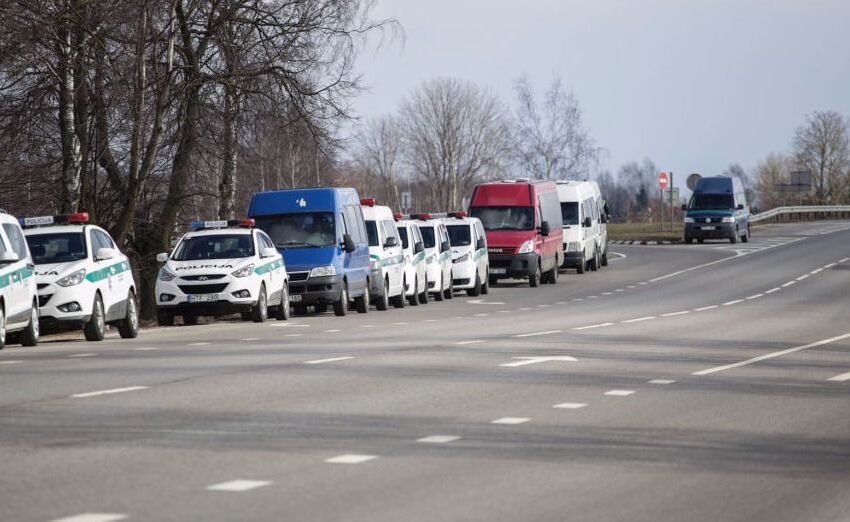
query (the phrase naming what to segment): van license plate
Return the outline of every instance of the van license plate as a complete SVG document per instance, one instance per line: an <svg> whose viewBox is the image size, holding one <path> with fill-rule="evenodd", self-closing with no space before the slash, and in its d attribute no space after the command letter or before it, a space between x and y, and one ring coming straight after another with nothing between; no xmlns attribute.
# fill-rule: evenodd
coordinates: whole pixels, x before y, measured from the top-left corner
<svg viewBox="0 0 850 522"><path fill-rule="evenodd" d="M191 303L208 302L214 302L219 300L219 294L203 294L199 295L187 295L187 302Z"/></svg>
<svg viewBox="0 0 850 522"><path fill-rule="evenodd" d="M716 227L714 226L704 226L703 225L702 230L716 230Z"/></svg>
<svg viewBox="0 0 850 522"><path fill-rule="evenodd" d="M302 296L297 294L294 294L289 296L289 302L293 303L294 302L301 302L302 300Z"/></svg>
<svg viewBox="0 0 850 522"><path fill-rule="evenodd" d="M506 274L507 270L506 268L490 268L489 271L490 274Z"/></svg>

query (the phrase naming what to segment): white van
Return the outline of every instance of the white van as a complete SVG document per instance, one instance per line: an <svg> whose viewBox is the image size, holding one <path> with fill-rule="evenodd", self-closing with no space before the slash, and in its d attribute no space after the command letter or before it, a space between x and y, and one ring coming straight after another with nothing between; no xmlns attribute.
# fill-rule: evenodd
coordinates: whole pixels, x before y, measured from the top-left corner
<svg viewBox="0 0 850 522"><path fill-rule="evenodd" d="M0 209L0 350L5 346L7 334L20 331L19 340L23 346L34 346L38 344L39 336L39 313L37 293L33 263L25 240L18 221L4 211Z"/></svg>
<svg viewBox="0 0 850 522"><path fill-rule="evenodd" d="M360 200L365 221L369 247L371 276L370 281L370 287L371 296L378 310L387 310L391 302L396 307L404 307L405 303L404 292L404 258L401 242L393 213L389 207L375 205L375 198L365 198Z"/></svg>
<svg viewBox="0 0 850 522"><path fill-rule="evenodd" d="M565 257L562 268L575 268L580 275L587 269L595 271L608 264L607 251L607 211L598 186L594 181L558 181L558 195L561 205Z"/></svg>
<svg viewBox="0 0 850 522"><path fill-rule="evenodd" d="M453 283L454 289L465 290L470 297L489 293L488 277L489 273L489 261L485 231L479 218L469 217L466 212L449 213L443 220L449 235L452 254L453 270Z"/></svg>
<svg viewBox="0 0 850 522"><path fill-rule="evenodd" d="M445 224L440 220L434 219L432 215L427 213L420 213L409 217L416 221L423 237L426 259L426 269L428 285L428 290L438 302L446 298L450 300L453 296L452 260L450 240Z"/></svg>
<svg viewBox="0 0 850 522"><path fill-rule="evenodd" d="M428 280L426 267L424 243L418 224L410 220L400 219L396 224L401 239L404 258L404 279L405 293L411 306L428 303Z"/></svg>

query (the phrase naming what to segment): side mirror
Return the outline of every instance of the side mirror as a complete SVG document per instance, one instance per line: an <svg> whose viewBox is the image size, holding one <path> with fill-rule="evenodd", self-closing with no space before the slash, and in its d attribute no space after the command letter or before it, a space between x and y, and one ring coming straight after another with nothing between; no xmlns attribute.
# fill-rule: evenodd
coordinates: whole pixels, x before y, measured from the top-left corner
<svg viewBox="0 0 850 522"><path fill-rule="evenodd" d="M592 221L590 217L586 217L584 221L583 222L583 227L588 228L590 228L592 225Z"/></svg>
<svg viewBox="0 0 850 522"><path fill-rule="evenodd" d="M399 246L399 241L397 237L391 236L392 237L388 237L384 245L385 248L395 247Z"/></svg>
<svg viewBox="0 0 850 522"><path fill-rule="evenodd" d="M476 244L476 249L481 249L486 248L486 246L484 238L479 238Z"/></svg>
<svg viewBox="0 0 850 522"><path fill-rule="evenodd" d="M169 254L167 253L158 253L156 257L156 261L160 263L165 263L167 262L169 258Z"/></svg>
<svg viewBox="0 0 850 522"><path fill-rule="evenodd" d="M681 210L684 212L688 211L687 210L687 206L688 205L684 204L681 206Z"/></svg>
<svg viewBox="0 0 850 522"><path fill-rule="evenodd" d="M418 254L424 251L424 246L423 242L416 242L414 245L414 253Z"/></svg>
<svg viewBox="0 0 850 522"><path fill-rule="evenodd" d="M108 260L117 257L117 250L110 248L100 248L96 253L96 260L99 261Z"/></svg>
<svg viewBox="0 0 850 522"><path fill-rule="evenodd" d="M746 207L742 204L738 204L737 206L737 210L742 210Z"/></svg>
<svg viewBox="0 0 850 522"><path fill-rule="evenodd" d="M440 253L445 252L450 250L450 245L449 241L443 241L441 244L440 249Z"/></svg>
<svg viewBox="0 0 850 522"><path fill-rule="evenodd" d="M344 234L343 238L342 247L345 252L350 253L354 252L356 250L356 246L352 238L349 234Z"/></svg>
<svg viewBox="0 0 850 522"><path fill-rule="evenodd" d="M275 257L278 253L278 251L274 248L268 247L266 247L261 249L260 255L262 258Z"/></svg>
<svg viewBox="0 0 850 522"><path fill-rule="evenodd" d="M546 236L550 235L550 226L548 221L543 221L541 224L540 231L541 235Z"/></svg>
<svg viewBox="0 0 850 522"><path fill-rule="evenodd" d="M16 262L20 260L19 256L15 252L7 251L0 255L0 264L7 264Z"/></svg>

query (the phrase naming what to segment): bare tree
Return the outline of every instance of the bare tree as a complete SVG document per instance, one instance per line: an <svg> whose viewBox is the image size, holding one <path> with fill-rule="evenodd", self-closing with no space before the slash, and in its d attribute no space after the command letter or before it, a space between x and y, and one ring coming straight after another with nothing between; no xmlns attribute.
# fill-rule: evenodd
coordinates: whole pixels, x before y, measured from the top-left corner
<svg viewBox="0 0 850 522"><path fill-rule="evenodd" d="M425 82L406 99L400 111L401 123L405 140L406 161L412 172L427 182L431 190L432 207L436 210L459 209L462 196L470 191L477 180L502 170L507 161L510 150L510 130L504 107L495 96L466 81L450 78L437 78Z"/></svg>
<svg viewBox="0 0 850 522"><path fill-rule="evenodd" d="M355 154L357 164L362 170L362 174L379 183L380 187L371 187L370 194L378 194L379 189L382 200L394 208L401 208L401 204L398 186L398 178L402 165L402 137L398 120L391 116L383 116L378 118L369 120L358 135Z"/></svg>
<svg viewBox="0 0 850 522"><path fill-rule="evenodd" d="M843 200L847 193L848 181L848 169L850 169L850 138L847 125L842 116L836 112L829 111L825 112L816 112L807 118L807 123L797 129L794 140L794 158L799 169L811 171L814 185L814 200L816 204L826 204Z"/></svg>
<svg viewBox="0 0 850 522"><path fill-rule="evenodd" d="M527 77L520 78L515 85L517 104L515 117L516 137L516 161L521 169L538 179L587 179L593 167L597 165L600 152L582 121L582 112L574 94L565 90L559 77L556 76L545 93L540 107Z"/></svg>
<svg viewBox="0 0 850 522"><path fill-rule="evenodd" d="M757 205L762 209L768 209L783 205L788 197L782 186L790 182L791 159L782 154L770 154L755 167L755 188Z"/></svg>

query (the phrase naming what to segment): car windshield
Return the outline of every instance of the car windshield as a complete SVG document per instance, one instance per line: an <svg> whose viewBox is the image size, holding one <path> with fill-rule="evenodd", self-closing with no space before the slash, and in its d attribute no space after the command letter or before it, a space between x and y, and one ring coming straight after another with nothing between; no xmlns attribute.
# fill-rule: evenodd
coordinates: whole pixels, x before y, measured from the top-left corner
<svg viewBox="0 0 850 522"><path fill-rule="evenodd" d="M378 232L376 222L368 220L365 222L368 238L368 242L369 246L380 246Z"/></svg>
<svg viewBox="0 0 850 522"><path fill-rule="evenodd" d="M423 237L424 248L435 248L435 236L434 227L430 226L420 226L420 231Z"/></svg>
<svg viewBox="0 0 850 522"><path fill-rule="evenodd" d="M80 232L72 232L70 233L40 234L25 237L35 265L70 262L85 259L87 249L84 234Z"/></svg>
<svg viewBox="0 0 850 522"><path fill-rule="evenodd" d="M524 207L510 206L508 207L475 207L471 209L471 215L481 220L485 230L532 230L534 225L533 207Z"/></svg>
<svg viewBox="0 0 850 522"><path fill-rule="evenodd" d="M402 244L402 248L405 249L409 248L408 247L408 238L407 229L403 227L398 227L399 236L400 236Z"/></svg>
<svg viewBox="0 0 850 522"><path fill-rule="evenodd" d="M471 240L470 227L467 225L446 225L450 240L450 244L453 246L467 246L471 244Z"/></svg>
<svg viewBox="0 0 850 522"><path fill-rule="evenodd" d="M278 249L303 248L316 248L334 246L337 242L334 215L329 212L318 212L316 213L301 213L261 216L255 218L257 226L269 235Z"/></svg>
<svg viewBox="0 0 850 522"><path fill-rule="evenodd" d="M689 209L700 210L727 210L732 209L734 205L733 196L730 194L694 194L689 205Z"/></svg>
<svg viewBox="0 0 850 522"><path fill-rule="evenodd" d="M254 255L254 248L251 234L222 234L220 235L205 235L186 238L179 244L172 259L179 261L187 261L217 259L227 259L249 257Z"/></svg>
<svg viewBox="0 0 850 522"><path fill-rule="evenodd" d="M579 223L578 208L578 202L561 202L562 224L564 226L576 225Z"/></svg>

